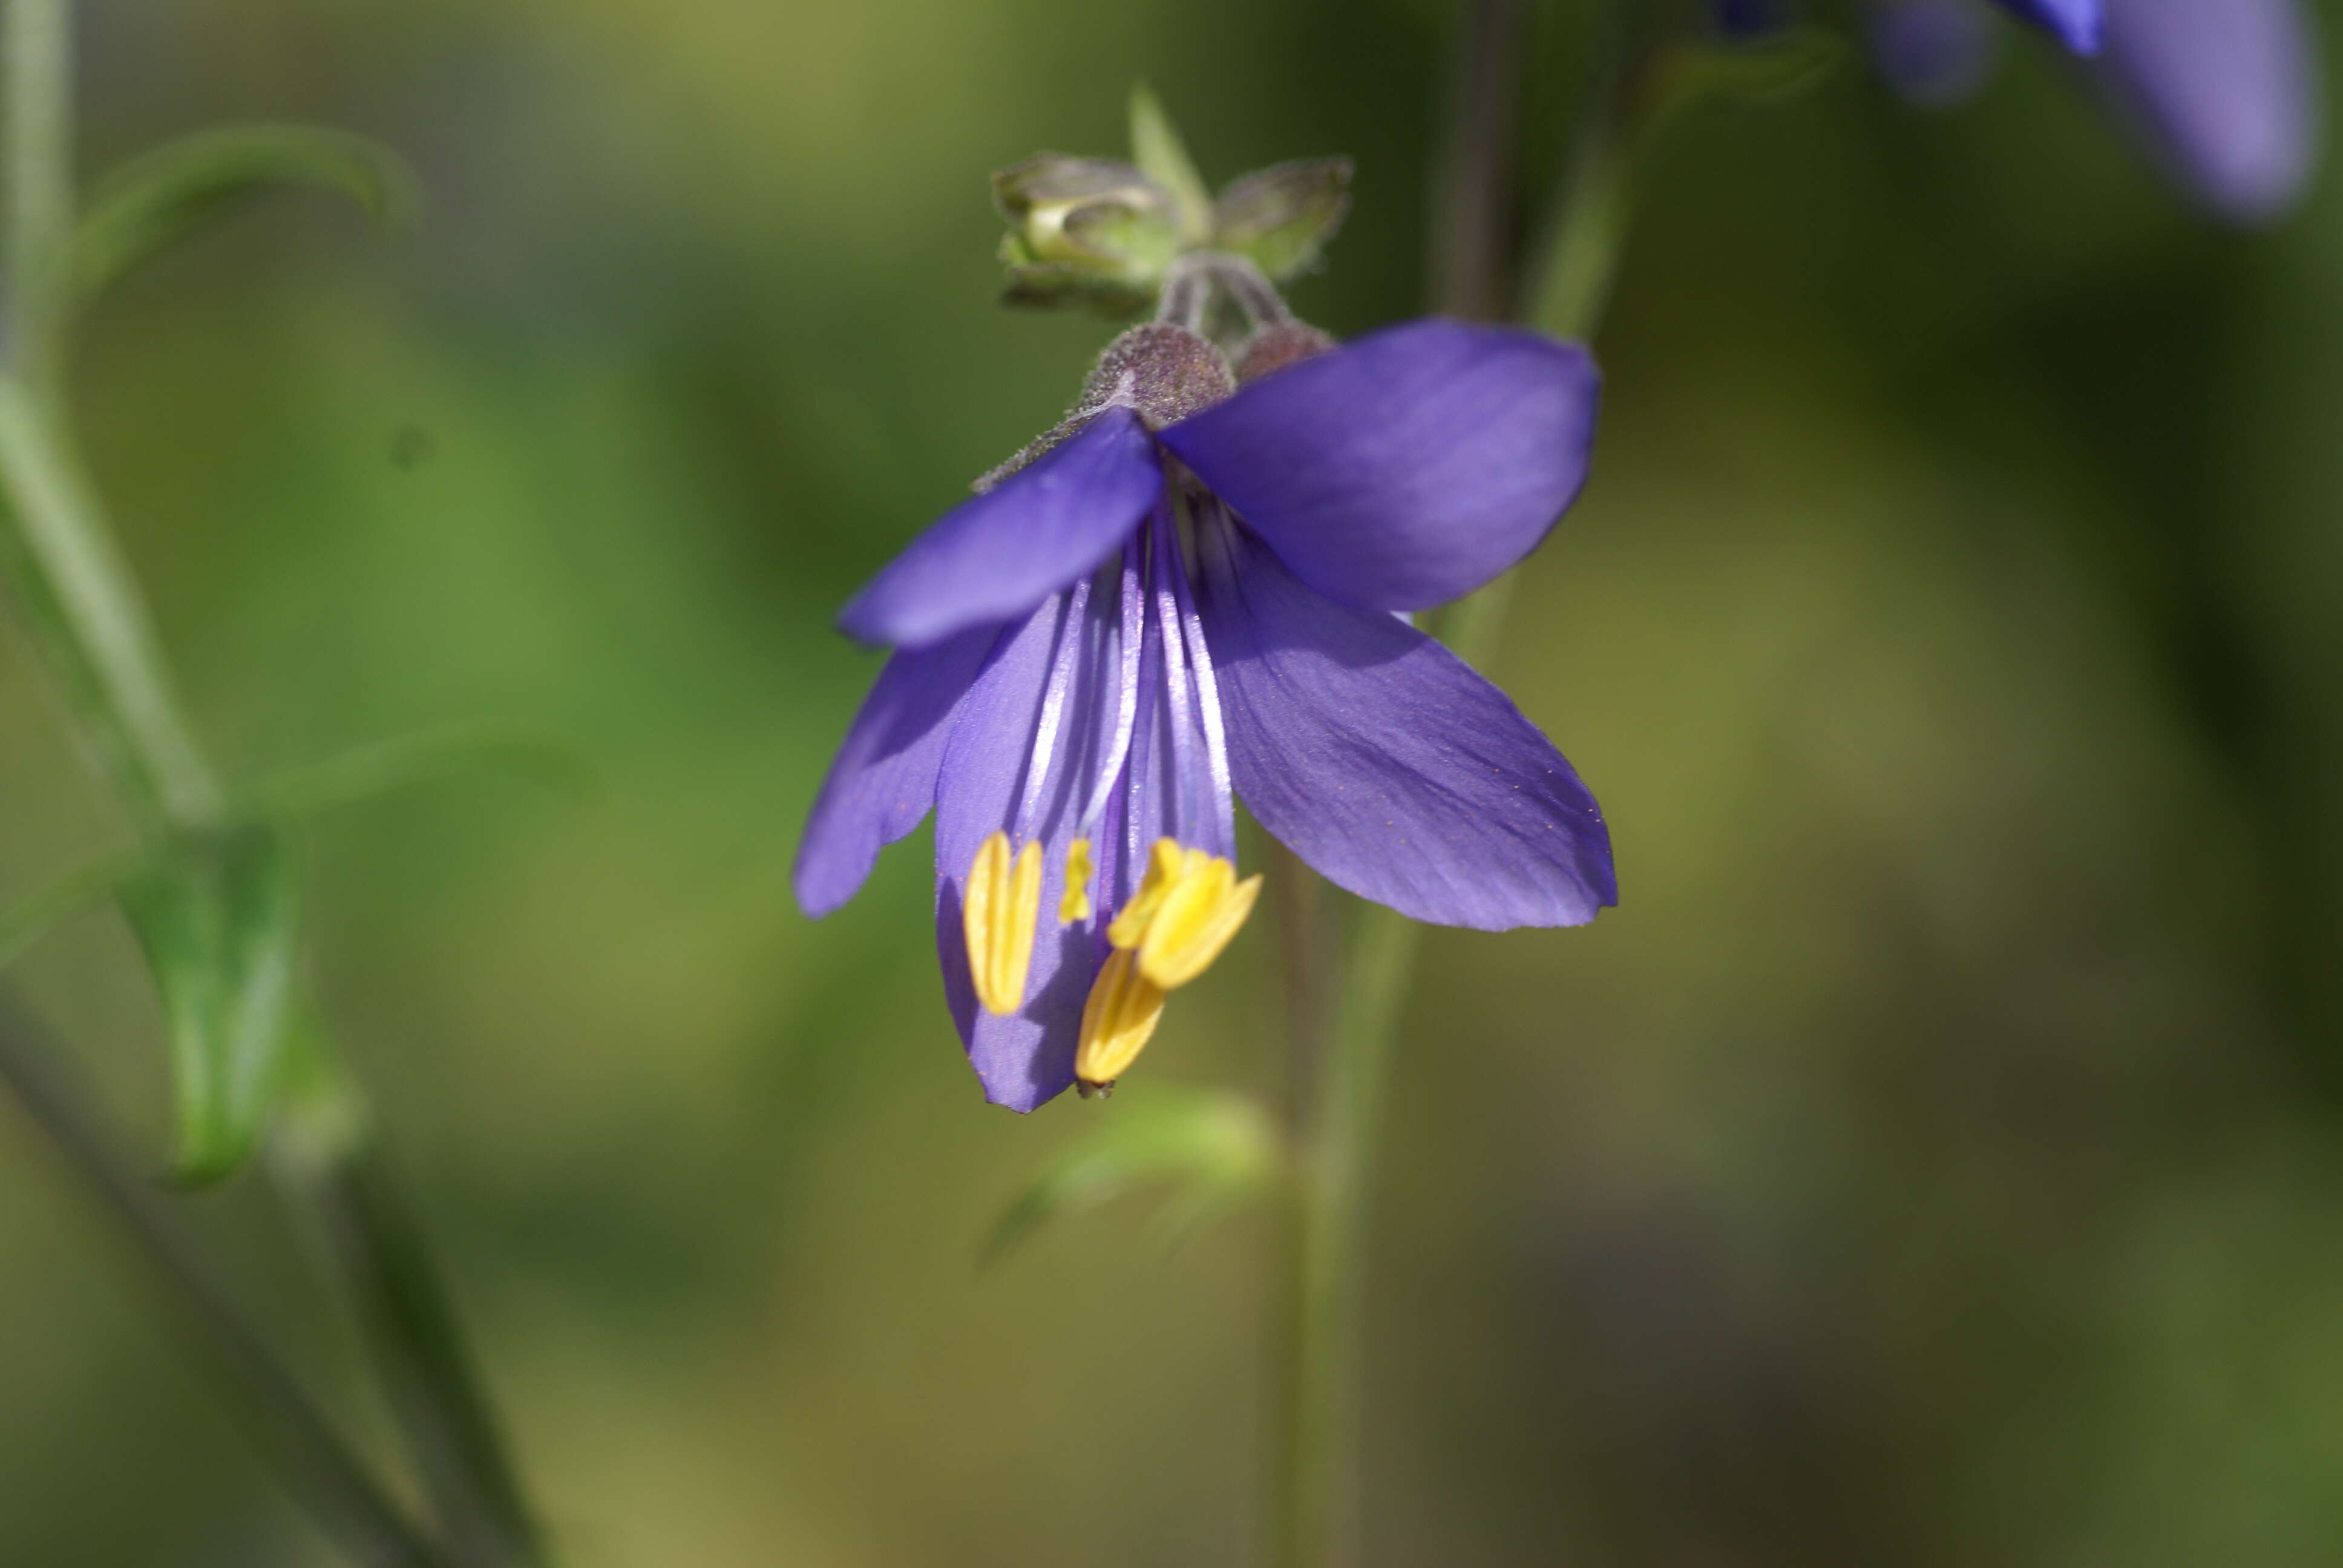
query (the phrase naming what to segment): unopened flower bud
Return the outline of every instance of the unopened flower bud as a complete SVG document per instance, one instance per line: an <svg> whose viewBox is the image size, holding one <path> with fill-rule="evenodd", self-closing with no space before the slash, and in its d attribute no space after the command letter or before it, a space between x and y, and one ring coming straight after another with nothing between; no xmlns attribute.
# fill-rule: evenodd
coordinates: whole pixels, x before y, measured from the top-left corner
<svg viewBox="0 0 2343 1568"><path fill-rule="evenodd" d="M1334 337L1300 321L1272 324L1253 333L1242 347L1237 366L1237 379L1246 385L1290 366L1332 350L1338 346Z"/></svg>
<svg viewBox="0 0 2343 1568"><path fill-rule="evenodd" d="M1134 408L1151 428L1161 428L1220 402L1234 392L1236 382L1224 354L1210 340L1176 324L1152 323L1130 329L1113 341L1101 357L1081 399L1086 410L1118 404Z"/></svg>
<svg viewBox="0 0 2343 1568"><path fill-rule="evenodd" d="M1120 308L1139 303L1151 292L1179 249L1178 220L1172 199L1161 185L1130 164L1045 153L994 175L996 203L1011 227L1002 241L1001 258L1009 267L1011 301L1047 304L1081 298Z"/></svg>
<svg viewBox="0 0 2343 1568"><path fill-rule="evenodd" d="M1250 258L1272 282L1285 282L1309 268L1340 226L1348 208L1352 165L1347 158L1332 158L1281 164L1238 179L1223 193L1217 205L1214 246Z"/></svg>

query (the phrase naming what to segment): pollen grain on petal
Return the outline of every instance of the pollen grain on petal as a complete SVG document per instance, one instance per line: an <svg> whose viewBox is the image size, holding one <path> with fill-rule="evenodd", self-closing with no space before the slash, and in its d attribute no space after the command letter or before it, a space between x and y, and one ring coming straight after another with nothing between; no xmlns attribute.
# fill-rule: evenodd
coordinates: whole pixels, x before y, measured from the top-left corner
<svg viewBox="0 0 2343 1568"><path fill-rule="evenodd" d="M1014 1014L1022 1007L1038 920L1042 867L1041 845L1029 841L1012 860L1006 832L997 830L983 840L970 867L964 893L963 929L971 979L979 1000L988 1011L1003 1016Z"/></svg>
<svg viewBox="0 0 2343 1568"><path fill-rule="evenodd" d="M1089 887L1093 870L1091 842L1087 838L1077 838L1070 845L1067 853L1063 888L1057 915L1061 925L1090 919L1093 911Z"/></svg>
<svg viewBox="0 0 2343 1568"><path fill-rule="evenodd" d="M1134 951L1122 948L1112 952L1102 966L1088 997L1081 1020L1075 1067L1077 1081L1088 1092L1111 1088L1145 1048L1158 1026L1165 1000L1164 992L1144 977Z"/></svg>

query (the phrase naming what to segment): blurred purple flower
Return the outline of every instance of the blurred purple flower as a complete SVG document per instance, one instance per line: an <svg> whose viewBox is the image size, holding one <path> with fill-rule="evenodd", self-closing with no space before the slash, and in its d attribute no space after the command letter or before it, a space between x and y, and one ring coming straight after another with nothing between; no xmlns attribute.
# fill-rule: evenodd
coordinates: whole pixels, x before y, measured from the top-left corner
<svg viewBox="0 0 2343 1568"><path fill-rule="evenodd" d="M1995 34L1990 17L1972 0L1897 0L1875 11L1870 39L1874 61L1892 88L1907 102L1925 108L1946 107L1967 100L1982 85L1993 64Z"/></svg>
<svg viewBox="0 0 2343 1568"><path fill-rule="evenodd" d="M1241 922L1251 892L1231 887L1236 794L1266 829L1332 882L1424 921L1491 930L1585 923L1616 898L1608 834L1594 801L1558 750L1500 691L1397 614L1468 593L1529 554L1582 487L1594 424L1598 375L1584 351L1520 331L1428 321L1393 328L1284 368L1161 427L1113 394L1051 451L940 518L847 607L840 623L856 637L896 648L843 743L809 819L794 876L800 905L819 918L853 896L879 854L936 809L936 930L948 1000L988 1100L1028 1111L1073 1083L1107 1013L1131 1010L1131 925L1161 903L1166 866L1217 864L1213 895ZM1194 949L1207 964L1234 927L1222 919ZM972 959L970 932L1000 930Z"/></svg>
<svg viewBox="0 0 2343 1568"><path fill-rule="evenodd" d="M2087 66L2112 104L2175 181L2214 215L2248 224L2275 217L2298 199L2316 165L2322 126L2315 33L2298 0L2004 0L2005 7L2049 28L2078 54L2097 55ZM1975 0L1884 0L1872 9L1872 47L1883 75L1906 98L1929 107L1957 102L1983 81L1990 48Z"/></svg>
<svg viewBox="0 0 2343 1568"><path fill-rule="evenodd" d="M2121 6L2127 0L1999 0L2006 10L2050 32L2075 53L2087 55L2098 52L2106 14ZM2227 4L2227 0L2211 0L2214 5Z"/></svg>
<svg viewBox="0 0 2343 1568"><path fill-rule="evenodd" d="M2315 166L2322 126L2316 42L2309 17L2294 0L2109 0L2104 47L2098 71L2125 116L2137 126L2167 168L2215 214L2238 223L2267 220L2290 206L2303 191Z"/></svg>

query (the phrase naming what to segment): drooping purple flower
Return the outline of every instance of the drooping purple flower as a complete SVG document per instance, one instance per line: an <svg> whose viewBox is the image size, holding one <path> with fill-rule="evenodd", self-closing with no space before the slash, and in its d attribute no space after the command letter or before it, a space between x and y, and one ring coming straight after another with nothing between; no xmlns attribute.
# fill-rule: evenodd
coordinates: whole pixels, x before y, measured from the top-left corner
<svg viewBox="0 0 2343 1568"><path fill-rule="evenodd" d="M1164 992L1202 970L1242 920L1258 881L1236 882L1233 799L1329 880L1424 921L1488 930L1583 924L1616 900L1608 835L1595 802L1554 745L1493 686L1394 612L1441 603L1485 583L1534 548L1582 487L1594 422L1598 377L1584 350L1519 331L1435 321L1401 326L1249 381L1231 396L1218 350L1173 327L1141 327L1104 360L1091 399L1052 448L940 519L850 603L840 620L853 635L896 649L851 728L813 809L795 870L800 905L820 917L853 896L881 849L936 809L936 930L948 1000L988 1100L1028 1111L1075 1082L1108 1082L1151 1031ZM1147 356L1202 349L1218 367L1219 385L1166 401L1149 393Z"/></svg>
<svg viewBox="0 0 2343 1568"><path fill-rule="evenodd" d="M1999 0L2005 8L2022 19L2047 30L2076 54L2088 55L2098 52L2107 14L2121 7L2127 0ZM2213 0L2214 4L2224 4L2227 0Z"/></svg>
<svg viewBox="0 0 2343 1568"><path fill-rule="evenodd" d="M1924 108L1946 107L1966 100L1981 86L1993 64L1996 25L1976 0L1896 0L1874 8L1870 31L1871 55L1881 75L1903 100Z"/></svg>
<svg viewBox="0 0 2343 1568"><path fill-rule="evenodd" d="M2096 55L2086 65L2110 103L2174 181L2215 216L2237 223L2264 222L2298 200L2316 166L2322 121L2317 39L2310 15L2293 0L2002 0L2003 8L2050 29L2077 55ZM1892 86L1912 102L1937 107L1963 99L1983 81L1988 59L1978 0L1877 0L1870 11L1871 51Z"/></svg>
<svg viewBox="0 0 2343 1568"><path fill-rule="evenodd" d="M2295 0L2108 0L2105 45L2098 68L2109 92L2174 176L2217 216L2240 223L2267 220L2293 205L2312 174L2321 129L2317 45L2309 17Z"/></svg>

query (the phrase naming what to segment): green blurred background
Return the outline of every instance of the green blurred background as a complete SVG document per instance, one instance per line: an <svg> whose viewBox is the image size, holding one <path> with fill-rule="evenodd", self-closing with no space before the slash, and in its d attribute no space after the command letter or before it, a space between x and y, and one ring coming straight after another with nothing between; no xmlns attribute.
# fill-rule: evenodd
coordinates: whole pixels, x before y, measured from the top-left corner
<svg viewBox="0 0 2343 1568"><path fill-rule="evenodd" d="M457 719L519 719L568 735L604 780L582 806L498 778L444 784L320 820L311 966L411 1169L569 1564L1224 1564L1252 1539L1268 1225L1240 1217L1166 1256L1138 1200L1054 1224L1003 1265L976 1267L983 1233L1041 1161L1161 1083L1278 1085L1278 1008L1266 927L1182 1001L1122 1096L1017 1118L982 1106L943 1012L929 937L925 833L890 854L858 902L813 925L786 889L801 815L875 663L827 629L832 608L913 532L1065 407L1107 328L997 309L985 172L1041 147L1114 152L1131 81L1154 82L1214 178L1303 154L1357 157L1356 215L1298 307L1343 334L1416 313L1453 9L1434 0L1207 0L1107 6L1006 0L224 0L200 6L94 0L83 8L86 168L220 119L325 119L404 148L429 185L428 225L386 245L324 200L271 200L139 272L91 322L77 376L85 436L208 741L247 773ZM1913 116L1854 71L1787 110L1705 116L1667 143L1602 347L1611 390L1594 487L1528 574L1497 674L1593 783L1615 829L1624 902L1590 931L1433 936L1409 1021L1375 1252L1368 1516L1374 1563L2311 1565L2343 1550L2343 206L2326 194L2266 237L2212 232L2160 190L2046 50L2011 33L1992 89L1953 116ZM331 1561L174 1351L111 1233L13 1108L0 1136L0 1563L253 1565ZM165 1133L156 1008L119 920L99 910L61 926L16 976L159 1163ZM18 646L0 648L0 904L118 842ZM347 1342L262 1180L196 1202L272 1325L371 1423Z"/></svg>

